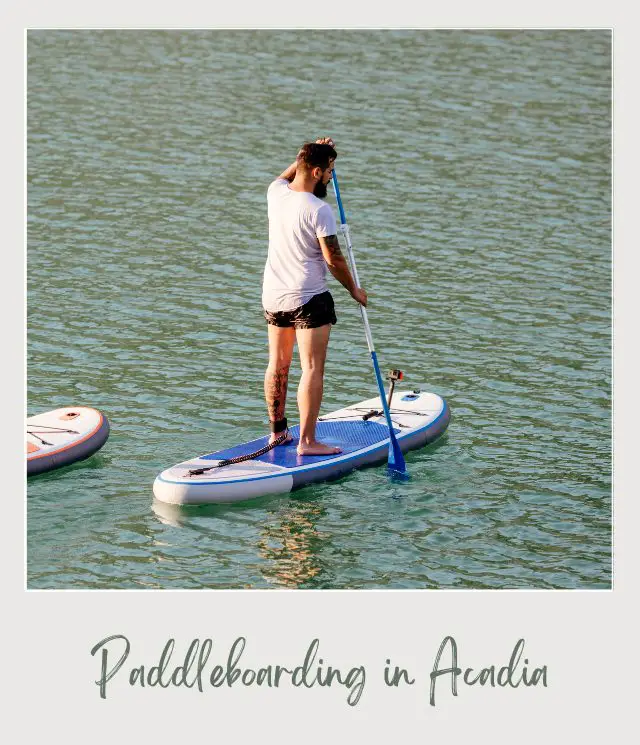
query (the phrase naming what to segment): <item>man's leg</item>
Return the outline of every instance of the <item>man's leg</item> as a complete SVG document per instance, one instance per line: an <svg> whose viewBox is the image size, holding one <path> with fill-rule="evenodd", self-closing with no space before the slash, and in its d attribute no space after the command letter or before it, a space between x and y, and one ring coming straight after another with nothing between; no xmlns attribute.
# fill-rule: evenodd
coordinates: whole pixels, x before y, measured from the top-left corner
<svg viewBox="0 0 640 745"><path fill-rule="evenodd" d="M265 374L264 389L269 418L271 423L284 419L286 402L288 378L295 339L295 331L293 327L278 327L268 323L269 357L269 363ZM274 441L283 432L276 432L271 435L270 442Z"/></svg>
<svg viewBox="0 0 640 745"><path fill-rule="evenodd" d="M296 329L296 334L302 370L302 374L298 389L298 403L300 415L300 435L298 449L299 455L319 455L332 454L341 452L340 448L332 447L317 441L315 436L316 424L322 400L324 368L331 324L327 324L316 328L306 328Z"/></svg>

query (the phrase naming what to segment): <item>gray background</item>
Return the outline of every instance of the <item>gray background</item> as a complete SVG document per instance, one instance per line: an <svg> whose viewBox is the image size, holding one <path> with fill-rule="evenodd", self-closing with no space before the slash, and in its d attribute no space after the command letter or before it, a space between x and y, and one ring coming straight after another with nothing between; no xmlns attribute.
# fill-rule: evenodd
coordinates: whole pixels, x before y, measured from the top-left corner
<svg viewBox="0 0 640 745"><path fill-rule="evenodd" d="M635 589L637 503L632 484L635 357L631 351L633 314L638 313L631 279L638 262L632 256L634 206L631 201L637 152L634 141L635 82L629 68L638 66L633 24L607 6L616 24L616 98L627 102L616 119L617 179L616 208L616 398L615 523L616 580L614 592L411 592L329 593L205 592L140 593L25 592L20 563L24 506L18 499L6 503L7 526L15 528L2 546L9 579L4 596L13 613L4 617L9 666L3 682L14 697L30 701L30 713L11 707L13 732L19 725L25 740L63 731L67 742L110 742L115 735L169 742L180 736L206 738L234 733L238 743L260 736L267 742L280 741L284 732L303 733L307 742L323 742L328 734L340 733L340 738L378 742L404 738L404 742L422 742L428 737L446 736L450 742L494 742L516 734L520 742L562 741L568 738L594 744L632 730L632 661L638 657L631 635L631 599ZM297 658L312 634L319 634L327 656L349 665L353 659L374 668L387 654L411 669L428 668L443 634L454 632L472 663L497 660L519 635L526 636L532 658L549 663L552 689L509 693L474 690L431 711L426 704L427 684L398 696L371 686L354 712L336 696L293 696L284 691L272 697L230 694L221 705L211 697L156 691L115 696L109 704L100 701L92 683L97 671L88 650L100 637L125 631L142 656L152 660L170 633L186 643L197 636L213 635L224 645L242 632L266 658ZM7 242L15 247L23 244L23 209L21 189L6 189L2 192L13 218L5 227ZM6 385L19 390L25 375L19 360L24 341L20 313L14 312L9 337L17 361L8 367ZM19 183L24 171L20 149L23 133L19 116L3 119L3 133L11 143L11 176ZM10 443L4 431L10 478L9 493L18 494L23 480L22 443ZM601 25L600 5L580 3L554 17L555 24L580 21ZM23 307L22 266L18 252L10 255L11 286L4 299L13 309ZM4 30L3 58L19 71L23 39L14 17L10 35ZM12 112L22 111L22 81L19 74L12 79L7 101ZM490 24L504 22L504 7L483 5L483 19ZM16 395L7 403L16 427L22 426L24 409ZM73 11L63 18L59 4L53 12L59 21L73 23ZM175 25L176 17L155 15L154 23ZM541 17L521 17L521 23L540 24ZM438 22L432 11L416 23ZM273 16L256 15L256 22L273 22ZM25 22L40 26L43 19L31 16ZM150 21L144 13L136 19L141 26ZM481 20L469 13L470 25ZM195 26L207 21L192 18ZM558 2L544 7L557 10Z"/></svg>

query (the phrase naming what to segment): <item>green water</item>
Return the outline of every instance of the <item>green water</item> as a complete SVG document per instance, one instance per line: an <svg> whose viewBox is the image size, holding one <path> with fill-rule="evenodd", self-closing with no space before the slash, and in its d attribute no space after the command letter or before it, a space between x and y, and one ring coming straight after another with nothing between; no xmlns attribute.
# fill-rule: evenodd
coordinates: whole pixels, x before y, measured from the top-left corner
<svg viewBox="0 0 640 745"><path fill-rule="evenodd" d="M67 405L94 405L108 416L113 430L105 447L89 461L27 481L27 582L31 588L610 588L611 584L611 40L607 31L34 31L28 33L28 415ZM159 471L181 460L259 436L267 429L261 386L268 353L259 297L267 244L266 187L290 163L302 141L328 135L336 139L340 181L381 367L402 367L409 385L440 393L453 409L448 434L436 444L408 455L409 483L390 485L383 468L358 471L340 481L233 506L175 508L153 502L152 483ZM339 319L329 346L323 412L377 394L358 309L338 284L330 280Z"/></svg>

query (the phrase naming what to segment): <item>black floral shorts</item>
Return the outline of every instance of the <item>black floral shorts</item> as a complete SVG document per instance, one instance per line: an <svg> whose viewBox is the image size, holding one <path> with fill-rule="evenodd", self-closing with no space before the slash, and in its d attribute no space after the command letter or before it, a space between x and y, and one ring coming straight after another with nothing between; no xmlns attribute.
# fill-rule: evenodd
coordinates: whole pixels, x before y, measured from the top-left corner
<svg viewBox="0 0 640 745"><path fill-rule="evenodd" d="M292 310L275 312L264 311L264 316L268 324L280 327L292 327L297 329L308 328L315 328L329 324L336 324L337 320L332 295L328 290L312 297L307 303Z"/></svg>

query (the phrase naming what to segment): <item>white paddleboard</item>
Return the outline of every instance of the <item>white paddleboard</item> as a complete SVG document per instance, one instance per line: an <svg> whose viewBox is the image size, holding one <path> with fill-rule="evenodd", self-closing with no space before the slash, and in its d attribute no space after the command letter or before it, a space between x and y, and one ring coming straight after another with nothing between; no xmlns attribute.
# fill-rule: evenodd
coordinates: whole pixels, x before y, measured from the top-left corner
<svg viewBox="0 0 640 745"><path fill-rule="evenodd" d="M163 471L155 480L153 487L155 497L162 502L180 504L224 503L242 501L269 494L285 493L314 482L334 479L356 468L386 462L388 456L389 432L379 396L319 417L316 437L325 444L342 447L340 454L320 456L301 456L297 454L299 426L289 428L294 441L279 446L256 458L218 467L219 463L256 452L267 444L269 436L185 461ZM392 401L391 414L397 440L403 452L424 446L435 440L446 430L450 417L450 411L444 399L434 393L414 391L395 391ZM379 411L380 415L364 418L370 411Z"/></svg>
<svg viewBox="0 0 640 745"><path fill-rule="evenodd" d="M35 475L88 458L103 446L109 435L109 424L107 418L97 409L79 406L62 408L26 418L26 447L27 475Z"/></svg>

